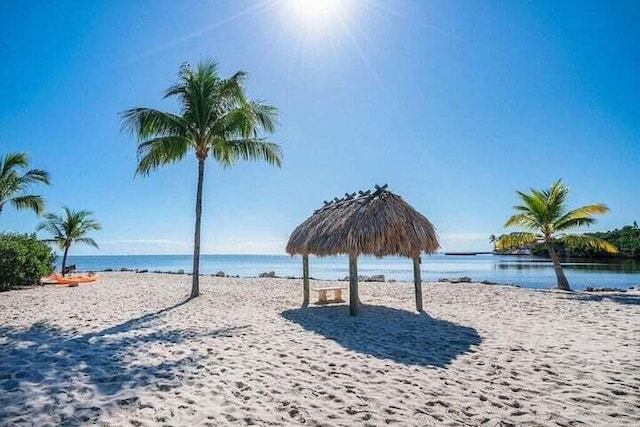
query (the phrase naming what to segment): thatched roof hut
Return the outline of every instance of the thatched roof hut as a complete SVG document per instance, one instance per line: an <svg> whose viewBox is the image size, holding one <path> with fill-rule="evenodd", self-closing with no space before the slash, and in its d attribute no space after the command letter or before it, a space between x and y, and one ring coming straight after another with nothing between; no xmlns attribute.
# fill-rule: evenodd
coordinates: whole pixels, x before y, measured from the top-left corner
<svg viewBox="0 0 640 427"><path fill-rule="evenodd" d="M408 257L414 259L414 276L416 284L416 298L418 310L422 310L420 270L420 254L424 252L430 254L435 252L440 246L433 226L428 219L414 209L399 196L387 190L387 185L375 187L375 191L370 191L348 194L342 198L327 202L294 230L286 247L287 252L292 255L299 254L303 255L304 292L305 304L308 304L308 255L325 256L343 254L350 255L350 288L351 314L357 313L357 257L362 254L380 257L394 255Z"/></svg>

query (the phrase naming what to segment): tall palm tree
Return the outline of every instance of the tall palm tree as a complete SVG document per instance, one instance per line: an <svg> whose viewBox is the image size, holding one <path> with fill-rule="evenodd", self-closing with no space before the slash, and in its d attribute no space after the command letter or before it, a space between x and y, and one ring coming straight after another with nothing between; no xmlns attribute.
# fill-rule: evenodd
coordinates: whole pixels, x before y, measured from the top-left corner
<svg viewBox="0 0 640 427"><path fill-rule="evenodd" d="M67 207L63 207L63 214L60 216L50 213L44 215L44 220L36 227L36 231L45 230L53 237L49 239L45 239L45 241L56 244L63 251L62 270L63 276L65 272L66 262L69 249L74 243L84 244L99 248L94 239L86 236L91 231L96 231L101 229L101 225L91 217L93 213L87 210L73 211Z"/></svg>
<svg viewBox="0 0 640 427"><path fill-rule="evenodd" d="M6 204L10 204L15 208L20 210L25 209L32 209L37 215L41 214L44 209L44 199L39 195L23 194L31 185L39 183L50 184L48 173L44 170L34 169L23 171L29 167L29 161L27 154L18 152L13 153L9 153L0 158L0 214Z"/></svg>
<svg viewBox="0 0 640 427"><path fill-rule="evenodd" d="M569 193L569 188L559 180L552 184L550 188L543 190L531 189L529 193L517 192L524 205L513 206L517 213L507 219L505 227L517 226L525 231L513 232L501 237L498 242L498 247L504 249L517 247L536 242L545 244L552 260L557 279L557 288L563 290L571 290L567 279L564 273L554 246L554 241L562 241L568 244L590 246L599 248L610 253L617 253L617 248L611 244L601 239L583 234L575 235L566 234L567 230L582 226L589 226L596 221L593 215L606 213L610 210L603 204L592 204L569 210L566 205L566 200Z"/></svg>
<svg viewBox="0 0 640 427"><path fill-rule="evenodd" d="M164 98L175 97L180 105L180 113L176 114L149 108L132 108L121 113L123 129L138 137L138 164L136 174L148 175L151 170L181 160L190 150L194 153L198 163L195 217L193 268L191 299L199 295L199 271L202 198L205 161L209 156L224 167L230 167L238 160L263 160L272 165L281 166L281 151L278 145L259 136L261 132L274 133L277 114L276 108L258 101L249 101L242 85L247 73L240 71L226 79L218 76L217 65L214 61L206 61L197 65L195 69L186 64L180 68L177 83L165 91Z"/></svg>

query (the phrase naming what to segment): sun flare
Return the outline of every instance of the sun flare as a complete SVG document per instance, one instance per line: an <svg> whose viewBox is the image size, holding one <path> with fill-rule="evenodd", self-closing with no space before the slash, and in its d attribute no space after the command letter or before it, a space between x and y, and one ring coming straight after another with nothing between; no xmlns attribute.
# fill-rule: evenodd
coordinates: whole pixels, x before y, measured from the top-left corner
<svg viewBox="0 0 640 427"><path fill-rule="evenodd" d="M328 29L334 25L340 20L345 12L344 6L340 0L289 0L289 7L292 19L296 21L307 29L318 28Z"/></svg>

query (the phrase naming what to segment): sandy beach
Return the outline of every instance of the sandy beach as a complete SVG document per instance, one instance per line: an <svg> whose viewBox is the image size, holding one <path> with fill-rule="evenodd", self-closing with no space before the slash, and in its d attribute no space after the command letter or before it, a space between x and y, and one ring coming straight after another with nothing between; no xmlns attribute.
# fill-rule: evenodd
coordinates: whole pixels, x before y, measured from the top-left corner
<svg viewBox="0 0 640 427"><path fill-rule="evenodd" d="M0 425L254 425L264 426L439 425L640 425L640 295L631 293L619 296L554 293L499 286L441 283L424 285L425 314L414 312L413 286L408 283L363 283L359 289L363 306L360 317L350 319L346 304L302 309L300 280L264 279L202 278L200 298L186 302L191 278L185 275L102 273L99 282L74 288L46 287L0 293Z"/></svg>

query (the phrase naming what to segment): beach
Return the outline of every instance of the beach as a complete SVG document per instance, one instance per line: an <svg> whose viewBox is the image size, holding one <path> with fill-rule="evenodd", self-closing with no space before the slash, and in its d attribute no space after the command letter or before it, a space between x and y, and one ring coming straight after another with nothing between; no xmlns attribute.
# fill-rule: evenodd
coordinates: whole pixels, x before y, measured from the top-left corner
<svg viewBox="0 0 640 427"><path fill-rule="evenodd" d="M384 425L413 426L438 425L545 425L640 425L640 293L608 294L565 293L475 284L423 283L425 313L416 312L412 283L360 283L361 313L349 318L347 304L301 308L302 288L300 279L265 279L201 277L201 296L188 302L191 276L186 275L115 272L101 273L98 282L73 288L49 286L0 293L0 425L196 425L321 426ZM312 286L332 286L344 282L312 282Z"/></svg>

